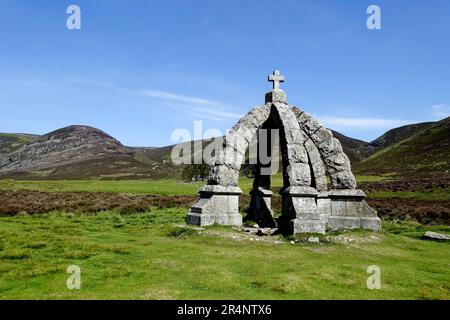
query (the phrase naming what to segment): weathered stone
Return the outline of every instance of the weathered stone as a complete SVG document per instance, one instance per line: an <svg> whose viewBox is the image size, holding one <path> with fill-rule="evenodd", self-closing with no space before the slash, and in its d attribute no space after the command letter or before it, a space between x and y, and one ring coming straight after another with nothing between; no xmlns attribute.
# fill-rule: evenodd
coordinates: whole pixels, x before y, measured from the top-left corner
<svg viewBox="0 0 450 320"><path fill-rule="evenodd" d="M339 230L361 229L365 229L375 231L379 231L381 228L381 222L378 217L368 218L364 217L346 216L330 216L327 220L327 229L332 231Z"/></svg>
<svg viewBox="0 0 450 320"><path fill-rule="evenodd" d="M308 157L307 153L305 149L302 145L294 144L290 145L287 145L287 148L288 158L290 162L304 163L308 163Z"/></svg>
<svg viewBox="0 0 450 320"><path fill-rule="evenodd" d="M317 204L318 210L322 220L326 222L327 222L327 217L331 215L331 200L326 191L322 191L320 192L319 192L316 199L317 199Z"/></svg>
<svg viewBox="0 0 450 320"><path fill-rule="evenodd" d="M323 191L327 190L327 180L325 175L321 176L315 176L315 186L318 191Z"/></svg>
<svg viewBox="0 0 450 320"><path fill-rule="evenodd" d="M292 105L291 104L292 110L293 112L297 119L303 112L303 111L296 107Z"/></svg>
<svg viewBox="0 0 450 320"><path fill-rule="evenodd" d="M238 198L242 191L237 187L227 187L216 185L207 185L199 190L200 197L194 205L190 209L186 218L186 223L202 226L211 225L215 223L225 225L242 225L242 216L238 211Z"/></svg>
<svg viewBox="0 0 450 320"><path fill-rule="evenodd" d="M320 243L320 238L318 237L308 237L308 242L313 243Z"/></svg>
<svg viewBox="0 0 450 320"><path fill-rule="evenodd" d="M309 121L312 121L313 119L308 113L304 112L303 112L299 114L298 114L297 118L298 122L302 128L305 123Z"/></svg>
<svg viewBox="0 0 450 320"><path fill-rule="evenodd" d="M328 139L331 139L333 136L331 131L323 127L322 127L318 129L318 130L311 134L310 135L311 140L317 145L324 141Z"/></svg>
<svg viewBox="0 0 450 320"><path fill-rule="evenodd" d="M340 143L336 138L333 137L326 140L325 140L317 146L319 151L324 159L335 153L343 152L342 151L342 147Z"/></svg>
<svg viewBox="0 0 450 320"><path fill-rule="evenodd" d="M242 124L243 124L249 128L256 128L266 121L269 115L270 111L265 105L257 107L256 107L251 110L242 120Z"/></svg>
<svg viewBox="0 0 450 320"><path fill-rule="evenodd" d="M427 231L423 236L423 238L428 239L437 240L450 241L450 235L438 233L430 231Z"/></svg>
<svg viewBox="0 0 450 320"><path fill-rule="evenodd" d="M312 167L314 175L317 177L325 176L326 174L326 172L324 164L321 160L318 161L312 164Z"/></svg>
<svg viewBox="0 0 450 320"><path fill-rule="evenodd" d="M244 136L240 135L236 132L231 132L224 140L224 147L232 149L235 153L236 152L240 153L244 155L249 145L249 143L245 138Z"/></svg>
<svg viewBox="0 0 450 320"><path fill-rule="evenodd" d="M261 236L270 236L274 234L277 230L277 228L261 228L257 231L256 235Z"/></svg>
<svg viewBox="0 0 450 320"><path fill-rule="evenodd" d="M265 98L265 102L286 102L287 100L287 98L285 92L281 90L274 90L266 94Z"/></svg>
<svg viewBox="0 0 450 320"><path fill-rule="evenodd" d="M295 127L291 129L286 132L286 142L290 144L301 144L303 145L307 139L309 139L307 135L304 132L304 131L295 126Z"/></svg>
<svg viewBox="0 0 450 320"><path fill-rule="evenodd" d="M246 227L248 228L244 228L244 231L249 234L252 235L256 235L259 229L254 227Z"/></svg>
<svg viewBox="0 0 450 320"><path fill-rule="evenodd" d="M284 189L283 188L282 194L288 194L292 196L297 196L314 198L318 195L318 191L311 187L307 186L290 186Z"/></svg>
<svg viewBox="0 0 450 320"><path fill-rule="evenodd" d="M313 119L306 121L301 127L308 135L312 135L314 133L320 128L322 127L322 124L318 121L314 119Z"/></svg>
<svg viewBox="0 0 450 320"><path fill-rule="evenodd" d="M301 233L312 233L325 234L326 230L326 227L324 222L320 220L299 219L295 219L294 221L293 219L293 232L294 234Z"/></svg>
<svg viewBox="0 0 450 320"><path fill-rule="evenodd" d="M310 162L314 165L314 164L318 163L323 164L322 158L317 148L313 147L308 153Z"/></svg>
<svg viewBox="0 0 450 320"><path fill-rule="evenodd" d="M344 171L340 172L336 172L332 173L330 177L331 183L331 188L334 189L355 189L356 187L356 181L353 175L350 171Z"/></svg>
<svg viewBox="0 0 450 320"><path fill-rule="evenodd" d="M334 189L336 190L331 190L328 192L328 196L331 197L335 198L344 197L349 197L358 198L362 200L363 199L367 196L366 195L362 190L346 189Z"/></svg>
<svg viewBox="0 0 450 320"><path fill-rule="evenodd" d="M208 180L208 184L213 184L225 186L237 186L238 182L239 175L239 171L225 165L221 164L213 167L209 177Z"/></svg>
<svg viewBox="0 0 450 320"><path fill-rule="evenodd" d="M329 172L332 173L342 171L350 171L351 167L349 158L342 152L338 153L336 153L331 155L324 159L324 161L327 167Z"/></svg>
<svg viewBox="0 0 450 320"><path fill-rule="evenodd" d="M232 132L235 134L242 136L247 142L247 143L251 142L257 131L257 128L248 128L246 124L242 123L237 127L232 129Z"/></svg>
<svg viewBox="0 0 450 320"><path fill-rule="evenodd" d="M315 189L307 186L292 186L285 189L281 192L282 196L282 216L278 219L280 231L284 234L291 234L308 232L313 233L325 233L325 222L321 218L317 207L316 200L318 193Z"/></svg>
<svg viewBox="0 0 450 320"><path fill-rule="evenodd" d="M224 165L231 168L236 170L239 171L242 163L244 162L245 157L245 153L242 153L235 149L231 147L228 147L221 151L216 158L215 164L218 165Z"/></svg>
<svg viewBox="0 0 450 320"><path fill-rule="evenodd" d="M309 186L311 183L311 178L309 165L304 163L292 163L287 166L286 171L286 175L288 176L289 182L291 186Z"/></svg>
<svg viewBox="0 0 450 320"><path fill-rule="evenodd" d="M322 161L321 161L314 163L312 166L314 178L315 186L316 190L323 191L327 189L327 180L326 175L325 168Z"/></svg>

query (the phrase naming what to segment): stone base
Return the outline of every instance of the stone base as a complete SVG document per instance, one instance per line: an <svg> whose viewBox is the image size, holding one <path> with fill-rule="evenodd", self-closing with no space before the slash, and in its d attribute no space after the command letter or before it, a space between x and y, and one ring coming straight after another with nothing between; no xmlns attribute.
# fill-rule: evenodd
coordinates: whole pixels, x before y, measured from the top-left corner
<svg viewBox="0 0 450 320"><path fill-rule="evenodd" d="M381 230L381 221L377 216L376 211L369 206L364 199L366 196L364 192L360 190L331 190L328 194L331 200L329 210L330 214L327 218L327 229L334 230L359 229L359 228L377 231Z"/></svg>
<svg viewBox="0 0 450 320"><path fill-rule="evenodd" d="M375 231L379 231L381 228L381 220L377 217L372 218L366 217L361 217L363 218L358 217L334 216L329 216L327 224L327 230L334 230L332 231L338 230L361 229L365 229Z"/></svg>
<svg viewBox="0 0 450 320"><path fill-rule="evenodd" d="M315 189L309 187L291 186L281 191L282 197L282 215L279 219L279 228L282 233L286 235L290 235L300 233L319 233L324 234L326 223L321 217L320 213L317 207L316 200L318 193Z"/></svg>
<svg viewBox="0 0 450 320"><path fill-rule="evenodd" d="M221 225L242 226L243 218L241 214L233 214L219 215L203 214L189 211L185 219L187 224L202 226L207 226L215 224L215 223Z"/></svg>
<svg viewBox="0 0 450 320"><path fill-rule="evenodd" d="M207 185L199 190L200 196L196 203L191 207L186 217L186 223L201 226L206 226L214 224L241 226L242 224L242 216L238 210L238 199L242 191L239 187L225 187L217 185Z"/></svg>
<svg viewBox="0 0 450 320"><path fill-rule="evenodd" d="M256 222L260 227L267 228L272 228L276 227L276 225L271 208L271 198L273 194L270 190L260 187L257 189L255 189L250 192L251 200L249 208L246 210L247 214L244 218L244 222L250 220Z"/></svg>
<svg viewBox="0 0 450 320"><path fill-rule="evenodd" d="M186 224L201 226L208 226L214 224L217 218L213 215L207 214L203 214L189 210L187 215L185 219Z"/></svg>
<svg viewBox="0 0 450 320"><path fill-rule="evenodd" d="M378 217L362 217L361 220L361 228L364 229L375 231L380 231L381 229L381 219Z"/></svg>
<svg viewBox="0 0 450 320"><path fill-rule="evenodd" d="M286 93L282 90L280 89L276 89L266 93L265 97L265 101L266 103L271 102L282 102L286 103L287 99L286 97Z"/></svg>
<svg viewBox="0 0 450 320"><path fill-rule="evenodd" d="M326 225L324 221L320 220L299 219L285 220L281 217L278 221L279 228L283 235L290 235L302 233L314 233L325 234L326 229Z"/></svg>

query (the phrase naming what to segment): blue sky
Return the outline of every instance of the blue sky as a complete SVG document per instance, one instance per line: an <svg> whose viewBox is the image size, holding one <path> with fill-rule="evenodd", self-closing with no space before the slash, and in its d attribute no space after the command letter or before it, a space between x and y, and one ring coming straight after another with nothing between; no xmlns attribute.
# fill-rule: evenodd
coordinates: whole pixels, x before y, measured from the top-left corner
<svg viewBox="0 0 450 320"><path fill-rule="evenodd" d="M0 132L45 133L70 124L84 124L100 128L130 146L160 146L172 144L171 135L174 129L185 128L192 131L194 120L203 120L203 129L217 128L224 132L252 107L264 103L264 94L270 87L266 76L278 67L287 78L282 87L288 94L288 101L320 119L327 126L355 138L371 140L389 129L403 124L440 119L450 115L450 2L443 0L423 1L385 1L337 0L333 1L195 0L164 1L124 0L2 0L0 10ZM367 8L372 3L381 7L382 30L368 30L366 26ZM70 4L80 5L82 30L66 29L66 9Z"/></svg>

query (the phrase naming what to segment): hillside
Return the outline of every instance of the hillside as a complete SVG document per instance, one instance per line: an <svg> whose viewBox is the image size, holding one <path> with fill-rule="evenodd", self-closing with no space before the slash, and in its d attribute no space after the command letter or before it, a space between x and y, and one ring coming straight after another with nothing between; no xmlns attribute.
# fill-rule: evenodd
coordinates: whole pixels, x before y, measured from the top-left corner
<svg viewBox="0 0 450 320"><path fill-rule="evenodd" d="M387 144L387 146L380 149L370 156L353 166L355 172L371 173L375 174L386 173L394 173L407 174L413 172L423 172L448 171L450 168L450 117L437 122L429 124L419 124L425 129L410 126L413 133L410 135L403 135L403 139L391 144L387 143L385 138L389 136L389 132L375 141Z"/></svg>
<svg viewBox="0 0 450 320"><path fill-rule="evenodd" d="M132 148L124 146L117 140L98 129L86 126L70 126L24 141L18 146L18 142L10 143L11 139L6 140L0 156L0 176L4 178L36 178L69 179L95 177L114 178L160 178L169 174L164 165L148 157ZM4 152L12 149L12 152Z"/></svg>
<svg viewBox="0 0 450 320"><path fill-rule="evenodd" d="M415 134L432 126L436 123L433 122L424 122L415 124L407 125L392 129L388 131L384 134L368 144L377 150L388 147L400 141L410 137Z"/></svg>
<svg viewBox="0 0 450 320"><path fill-rule="evenodd" d="M24 134L18 133L0 133L0 155L12 152L18 149L25 144L35 140L39 138L39 135Z"/></svg>

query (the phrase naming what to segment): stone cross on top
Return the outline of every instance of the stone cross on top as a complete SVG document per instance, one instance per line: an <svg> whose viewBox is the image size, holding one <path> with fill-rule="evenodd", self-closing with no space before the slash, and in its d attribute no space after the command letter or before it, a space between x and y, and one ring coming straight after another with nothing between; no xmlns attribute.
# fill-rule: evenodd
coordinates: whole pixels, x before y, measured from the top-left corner
<svg viewBox="0 0 450 320"><path fill-rule="evenodd" d="M273 72L273 75L269 75L268 80L269 82L273 82L273 90L280 90L279 85L279 84L284 82L285 81L285 77L281 75L279 70L278 69Z"/></svg>

